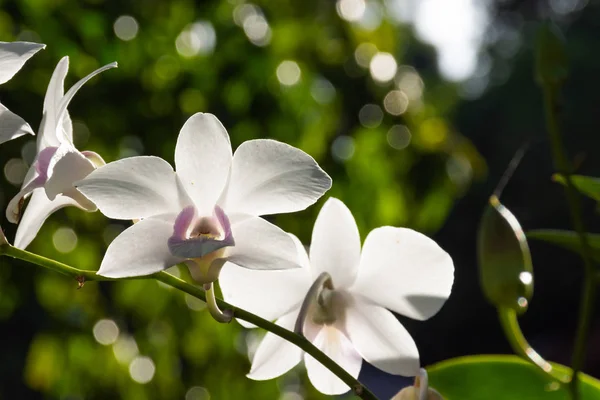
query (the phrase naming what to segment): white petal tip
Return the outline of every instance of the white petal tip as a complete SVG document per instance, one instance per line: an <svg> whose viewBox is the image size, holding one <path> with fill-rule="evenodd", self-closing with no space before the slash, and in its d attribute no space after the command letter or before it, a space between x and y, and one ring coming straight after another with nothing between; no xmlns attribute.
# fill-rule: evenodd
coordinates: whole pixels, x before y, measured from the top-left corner
<svg viewBox="0 0 600 400"><path fill-rule="evenodd" d="M128 274L126 271L114 270L103 271L103 269L101 268L95 273L98 275L107 278L115 279L132 277L137 275Z"/></svg>
<svg viewBox="0 0 600 400"><path fill-rule="evenodd" d="M275 378L275 376L271 377L267 376L261 376L260 374L256 374L256 372L251 371L245 376L248 378L252 380L259 381L269 380Z"/></svg>
<svg viewBox="0 0 600 400"><path fill-rule="evenodd" d="M31 45L35 47L35 51L37 52L37 51L46 49L46 44L33 42L30 42Z"/></svg>
<svg viewBox="0 0 600 400"><path fill-rule="evenodd" d="M105 272L101 273L100 269L99 271L96 272L96 275L107 278L116 278L110 274L110 271L108 274Z"/></svg>
<svg viewBox="0 0 600 400"><path fill-rule="evenodd" d="M19 42L22 43L26 44L25 43L38 50L40 50L45 49L47 45L43 43L32 42L28 42L24 41L26 42Z"/></svg>

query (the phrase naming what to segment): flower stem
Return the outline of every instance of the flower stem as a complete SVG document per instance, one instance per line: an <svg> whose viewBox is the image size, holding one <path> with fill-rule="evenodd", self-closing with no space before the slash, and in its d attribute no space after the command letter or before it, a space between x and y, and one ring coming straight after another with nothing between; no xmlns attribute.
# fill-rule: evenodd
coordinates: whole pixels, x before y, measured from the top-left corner
<svg viewBox="0 0 600 400"><path fill-rule="evenodd" d="M205 293L206 297L207 307L212 317L217 321L223 323L228 323L232 321L233 317L232 312L228 309L222 311L219 307L217 303L216 298L214 291L214 283L212 282L204 285Z"/></svg>
<svg viewBox="0 0 600 400"><path fill-rule="evenodd" d="M95 271L89 271L78 269L54 260L23 250L17 248L7 243L0 245L0 254L41 266L47 269L72 277L81 282L85 280L94 281L101 281L112 280L114 279L104 277L97 275Z"/></svg>
<svg viewBox="0 0 600 400"><path fill-rule="evenodd" d="M498 309L499 318L506 337L515 352L522 357L530 361L553 379L565 384L571 382L571 377L558 371L529 345L520 328L515 310L506 307L502 307Z"/></svg>
<svg viewBox="0 0 600 400"><path fill-rule="evenodd" d="M579 396L578 389L578 373L583 368L585 360L587 343L589 340L591 320L593 316L594 304L596 296L596 285L594 269L592 264L590 246L586 236L580 204L578 195L571 178L572 173L570 164L565 154L557 116L558 105L557 101L558 87L548 82L542 85L543 92L547 127L551 143L553 160L557 171L565 177L566 184L565 191L571 220L581 245L581 253L584 265L584 280L580 303L580 311L572 359L573 378L570 385L573 400L577 400Z"/></svg>
<svg viewBox="0 0 600 400"><path fill-rule="evenodd" d="M212 296L217 307L224 313L253 324L270 332L296 345L317 360L350 387L357 396L364 400L378 400L376 396L345 370L305 338L260 317L247 311L229 304L215 297L212 291ZM82 287L84 281L113 281L117 279L108 278L97 275L96 271L82 270L59 262L12 246L8 244L0 244L0 254L31 263L76 279ZM207 293L202 289L163 271L149 276L123 279L155 279L201 300L206 302L212 300L207 298Z"/></svg>

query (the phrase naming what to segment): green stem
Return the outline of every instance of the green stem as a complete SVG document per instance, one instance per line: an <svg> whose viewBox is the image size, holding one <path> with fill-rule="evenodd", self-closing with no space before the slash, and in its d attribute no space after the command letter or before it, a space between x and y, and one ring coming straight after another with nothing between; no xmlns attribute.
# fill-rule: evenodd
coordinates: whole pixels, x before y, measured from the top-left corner
<svg viewBox="0 0 600 400"><path fill-rule="evenodd" d="M553 379L565 384L571 382L571 377L558 371L529 345L520 328L516 311L506 307L502 307L498 309L500 323L504 331L505 335L514 351L522 357L530 361Z"/></svg>
<svg viewBox="0 0 600 400"><path fill-rule="evenodd" d="M356 395L365 400L378 400L376 396L340 366L305 338L260 317L247 311L229 304L215 297L216 305L222 310L236 318L246 321L270 332L296 345L317 360L350 387ZM0 255L4 255L31 263L76 279L81 286L86 281L112 281L117 279L107 278L97 275L95 271L81 270L59 262L12 246L8 244L0 244ZM201 300L206 302L207 298L204 290L170 274L163 271L155 274L143 277L124 279L155 279Z"/></svg>
<svg viewBox="0 0 600 400"><path fill-rule="evenodd" d="M113 279L104 277L97 275L95 271L88 271L75 268L68 265L27 251L19 249L8 244L2 244L0 247L0 254L41 266L45 268L62 274L68 276L73 277L82 284L85 281L108 281Z"/></svg>
<svg viewBox="0 0 600 400"><path fill-rule="evenodd" d="M571 166L565 154L557 116L557 100L558 86L550 82L546 82L542 85L544 96L544 101L547 127L551 143L553 160L557 171L565 177L566 184L565 191L572 223L581 243L581 253L584 264L584 285L580 302L580 312L573 352L572 361L573 378L570 385L573 400L579 399L578 386L578 374L584 366L587 344L589 340L591 320L593 316L594 304L596 296L596 283L594 278L595 274L591 257L591 249L585 233L585 229L578 195L571 178Z"/></svg>
<svg viewBox="0 0 600 400"><path fill-rule="evenodd" d="M212 317L217 321L223 323L229 323L233 318L233 316L229 309L223 311L218 307L217 301L214 290L214 283L210 283L208 284L204 284L204 287L206 298L207 307Z"/></svg>

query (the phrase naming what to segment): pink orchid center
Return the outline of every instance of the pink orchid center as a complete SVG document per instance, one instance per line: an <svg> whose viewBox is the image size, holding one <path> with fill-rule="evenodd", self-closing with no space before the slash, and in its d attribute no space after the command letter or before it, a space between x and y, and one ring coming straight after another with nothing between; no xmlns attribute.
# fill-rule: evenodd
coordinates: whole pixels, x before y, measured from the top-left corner
<svg viewBox="0 0 600 400"><path fill-rule="evenodd" d="M216 206L212 216L198 216L196 208L192 206L188 206L180 212L175 221L173 229L173 234L168 241L169 251L175 256L190 260L201 261L210 261L209 264L220 255L224 252L224 248L235 244L231 230L229 219L225 213L220 207Z"/></svg>
<svg viewBox="0 0 600 400"><path fill-rule="evenodd" d="M191 230L189 234L189 238L194 238L201 237L215 239L221 239L225 236L223 230L218 221L216 217L210 216L212 217L201 217L194 226L191 226Z"/></svg>

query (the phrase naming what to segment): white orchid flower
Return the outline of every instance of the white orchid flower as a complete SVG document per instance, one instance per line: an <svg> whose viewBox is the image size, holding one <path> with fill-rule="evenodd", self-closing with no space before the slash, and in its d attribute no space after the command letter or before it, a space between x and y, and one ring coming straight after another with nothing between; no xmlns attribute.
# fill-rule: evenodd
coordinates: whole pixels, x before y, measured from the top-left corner
<svg viewBox="0 0 600 400"><path fill-rule="evenodd" d="M26 176L21 190L9 203L6 212L7 219L14 224L20 222L15 239L15 247L24 248L34 239L45 220L55 211L66 206L74 206L89 211L95 211L97 207L74 188L73 183L83 178L96 168L104 164L102 157L95 152L87 151L79 152L73 144L72 125L67 109L70 102L78 90L90 79L101 72L117 66L117 62L109 64L98 69L79 81L65 94L63 87L69 64L69 57L63 57L59 62L50 80L43 106L43 116L37 139L37 155ZM31 199L21 219L21 211L24 200L31 194Z"/></svg>
<svg viewBox="0 0 600 400"><path fill-rule="evenodd" d="M390 311L423 321L436 314L449 296L453 282L454 267L451 257L432 240L414 230L385 226L371 231L364 242L362 253L358 229L350 210L339 200L330 197L320 212L314 226L309 256L296 238L302 269L268 272L243 270L227 262L221 272L220 283L225 300L270 320L287 329L303 333L306 338L354 377L358 377L363 359L385 372L414 377L419 371L419 354L413 338ZM285 373L304 359L310 381L322 393L333 395L344 393L350 388L312 357L303 353L301 349L269 332L257 348L248 377L258 380L272 379Z"/></svg>
<svg viewBox="0 0 600 400"><path fill-rule="evenodd" d="M40 50L46 48L45 44L26 42L0 42L0 85L11 79L23 66L27 60ZM0 144L27 134L35 135L30 126L20 117L8 110L5 106L0 103Z"/></svg>
<svg viewBox="0 0 600 400"><path fill-rule="evenodd" d="M225 261L230 261L242 267L253 269L282 269L298 267L296 249L293 240L281 229L258 216L263 215L292 212L304 209L315 202L331 185L331 179L309 155L289 145L272 140L250 140L241 144L233 156L228 133L217 118L210 114L197 113L188 119L182 128L177 141L175 152L176 173L168 163L160 158L147 156L127 158L107 164L76 184L77 188L99 207L100 211L110 218L139 221L119 235L109 246L97 274L108 277L119 278L152 274L185 261L194 279L210 290Z"/></svg>

